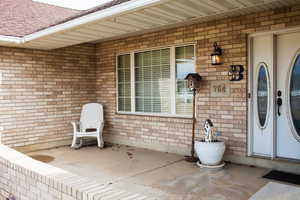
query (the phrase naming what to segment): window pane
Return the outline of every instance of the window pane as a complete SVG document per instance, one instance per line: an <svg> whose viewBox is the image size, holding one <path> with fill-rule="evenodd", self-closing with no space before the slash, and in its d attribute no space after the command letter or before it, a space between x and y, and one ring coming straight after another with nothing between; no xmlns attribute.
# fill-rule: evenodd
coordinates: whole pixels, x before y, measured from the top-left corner
<svg viewBox="0 0 300 200"><path fill-rule="evenodd" d="M176 69L176 114L191 115L192 113L192 92L187 86L187 81L183 79L185 78L187 74L196 72L195 71L195 64L194 51L194 47L195 46L191 45L190 46L178 47L175 49Z"/></svg>
<svg viewBox="0 0 300 200"><path fill-rule="evenodd" d="M258 77L257 100L257 105L259 122L261 127L263 127L265 126L268 108L268 83L269 85L268 81L266 67L265 65L261 65L259 69Z"/></svg>
<svg viewBox="0 0 300 200"><path fill-rule="evenodd" d="M135 96L136 112L161 113L171 113L170 83L171 85L170 74L170 49L162 49L160 50L156 50L138 53L135 54Z"/></svg>
<svg viewBox="0 0 300 200"><path fill-rule="evenodd" d="M184 80L185 76L190 73L195 72L194 55L194 46L188 46L186 47L177 47L176 50L176 79L179 79Z"/></svg>
<svg viewBox="0 0 300 200"><path fill-rule="evenodd" d="M299 136L300 136L300 56L299 54L294 64L291 76L290 87L290 106L292 117L293 124L296 131Z"/></svg>
<svg viewBox="0 0 300 200"><path fill-rule="evenodd" d="M131 81L130 72L130 55L128 54L126 55L124 55L118 56L118 65L117 69L118 77L118 111L131 111L131 90L130 79Z"/></svg>

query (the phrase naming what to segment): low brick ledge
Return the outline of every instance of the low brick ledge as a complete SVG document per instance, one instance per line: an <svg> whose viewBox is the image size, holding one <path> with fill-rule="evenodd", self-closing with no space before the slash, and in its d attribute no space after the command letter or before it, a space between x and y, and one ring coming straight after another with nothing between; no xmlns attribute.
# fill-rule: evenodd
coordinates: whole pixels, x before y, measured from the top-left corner
<svg viewBox="0 0 300 200"><path fill-rule="evenodd" d="M97 183L97 181L84 177L82 177L61 169L33 159L23 154L4 145L0 145L0 199L6 200L11 193L18 200L134 200L153 200L157 198L147 197L141 194L137 194L130 192L114 188L112 185L102 184Z"/></svg>

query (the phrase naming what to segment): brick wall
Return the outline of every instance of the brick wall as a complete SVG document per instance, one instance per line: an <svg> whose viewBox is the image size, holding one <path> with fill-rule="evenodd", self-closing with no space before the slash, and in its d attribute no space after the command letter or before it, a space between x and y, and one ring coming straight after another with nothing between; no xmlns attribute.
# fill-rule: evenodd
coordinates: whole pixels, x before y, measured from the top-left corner
<svg viewBox="0 0 300 200"><path fill-rule="evenodd" d="M95 101L95 46L86 44L50 51L46 51L0 47L0 71L2 79L0 86L0 127L2 127L2 143L15 147L26 146L26 149L21 149L27 151L39 147L31 145L40 144L42 149L48 147L53 142L53 146L57 146L70 143L70 137L72 133L72 128L69 122L73 120L78 120L82 105L88 102Z"/></svg>
<svg viewBox="0 0 300 200"><path fill-rule="evenodd" d="M32 159L23 154L18 152L3 145L0 145L0 200L6 200L10 195L14 196L16 200L93 200L108 199L129 200L140 199L149 200L154 198L147 197L142 194L138 194L115 187L108 183L108 184L99 183L95 180L70 173L66 171Z"/></svg>
<svg viewBox="0 0 300 200"><path fill-rule="evenodd" d="M239 155L245 155L247 147L247 70L244 74L244 80L237 82L230 82L230 86L231 92L229 97L223 98L211 97L210 90L210 86L213 81L220 80L228 80L227 73L228 66L232 64L240 64L246 67L247 63L247 34L259 31L273 30L300 25L300 5L292 8L288 8L263 12L192 25L130 37L118 40L104 42L97 45L97 97L98 101L104 104L106 120L105 131L105 136L106 140L169 151L181 153L186 153L189 148L191 137L191 119L186 119L144 116L124 115L116 114L116 105L115 98L116 92L115 83L116 79L115 68L115 64L116 54L129 51L190 42L197 42L197 71L204 79L202 87L199 92L197 100L197 137L199 137L199 129L203 134L202 125L204 120L208 118L212 119L217 130L221 131L227 144L227 153ZM224 63L219 66L214 66L210 65L210 55L213 49L213 44L216 40L224 50Z"/></svg>
<svg viewBox="0 0 300 200"><path fill-rule="evenodd" d="M181 153L187 153L189 148L191 136L191 119L129 115L116 114L115 62L116 54L122 52L192 42L196 42L197 62L197 71L203 78L203 82L197 98L197 125L196 134L199 138L199 131L203 134L202 125L204 120L208 118L212 119L217 130L221 131L228 147L227 152L241 155L245 155L247 138L247 101L246 97L247 77L247 72L244 73L245 79L238 82L230 82L231 93L229 97L223 98L210 97L210 85L216 80L227 80L227 67L231 64L247 65L247 34L259 31L273 30L300 25L300 6L295 7L263 12L220 20L186 26L100 43L96 45L87 44L50 51L30 50L4 47L0 47L0 72L1 76L0 91L0 129L3 143L22 150L29 150L40 148L69 144L72 131L69 121L78 120L82 104L96 100L104 105L106 122L105 127L105 140L109 141L128 144L165 151ZM213 49L212 45L216 40L224 50L224 63L219 66L210 66L210 55Z"/></svg>

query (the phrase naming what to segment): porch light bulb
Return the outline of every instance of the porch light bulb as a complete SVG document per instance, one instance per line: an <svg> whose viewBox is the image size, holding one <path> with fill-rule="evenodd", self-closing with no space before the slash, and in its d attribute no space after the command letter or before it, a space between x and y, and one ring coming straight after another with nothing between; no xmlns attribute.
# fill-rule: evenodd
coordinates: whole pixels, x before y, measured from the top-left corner
<svg viewBox="0 0 300 200"><path fill-rule="evenodd" d="M211 56L211 64L213 65L217 65L221 64L221 56L219 55L215 55L217 54Z"/></svg>
<svg viewBox="0 0 300 200"><path fill-rule="evenodd" d="M220 65L222 61L222 49L218 46L216 42L214 44L214 51L211 55L211 64L214 65Z"/></svg>

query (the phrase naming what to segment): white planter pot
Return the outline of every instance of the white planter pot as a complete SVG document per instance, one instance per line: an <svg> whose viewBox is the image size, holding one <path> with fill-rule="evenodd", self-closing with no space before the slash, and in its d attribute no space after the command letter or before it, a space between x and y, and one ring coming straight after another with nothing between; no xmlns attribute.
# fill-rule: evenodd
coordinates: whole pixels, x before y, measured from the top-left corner
<svg viewBox="0 0 300 200"><path fill-rule="evenodd" d="M208 165L218 165L221 163L225 150L225 145L223 141L214 142L196 141L195 142L195 150L201 163L201 164Z"/></svg>

